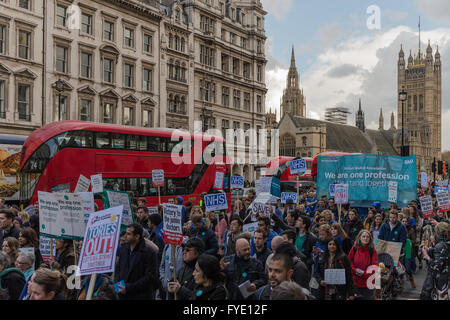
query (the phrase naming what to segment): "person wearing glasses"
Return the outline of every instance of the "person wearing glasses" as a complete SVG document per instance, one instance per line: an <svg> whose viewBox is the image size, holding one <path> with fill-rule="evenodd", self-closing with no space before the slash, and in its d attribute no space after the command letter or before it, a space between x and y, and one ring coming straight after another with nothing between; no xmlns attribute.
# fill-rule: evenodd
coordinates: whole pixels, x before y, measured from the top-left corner
<svg viewBox="0 0 450 320"><path fill-rule="evenodd" d="M20 252L15 262L15 266L20 270L21 270L25 277L25 280L28 282L35 270L34 266L35 262L35 257L33 253L27 252Z"/></svg>
<svg viewBox="0 0 450 320"><path fill-rule="evenodd" d="M177 300L187 300L193 294L196 284L193 274L198 257L205 251L205 245L202 239L196 238L190 238L182 245L183 249L183 266L177 270L177 277L176 281L168 282L168 300L174 300L174 294L178 293Z"/></svg>

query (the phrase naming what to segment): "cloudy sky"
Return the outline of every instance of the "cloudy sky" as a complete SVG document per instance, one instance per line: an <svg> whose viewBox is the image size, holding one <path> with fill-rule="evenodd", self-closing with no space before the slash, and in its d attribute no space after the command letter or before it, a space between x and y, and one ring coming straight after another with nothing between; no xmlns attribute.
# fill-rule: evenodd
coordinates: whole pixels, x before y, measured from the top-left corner
<svg viewBox="0 0 450 320"><path fill-rule="evenodd" d="M393 1L377 0L262 0L265 9L268 13L265 26L267 38L266 53L269 61L266 72L266 82L269 90L266 103L267 108L277 109L279 114L280 99L286 83L292 45L295 49L296 62L300 77L300 84L306 96L308 117L322 119L326 107L345 106L353 112L349 119L349 124L354 124L359 97L366 115L366 126L372 129L378 129L378 119L381 107L383 110L386 129L390 124L390 115L394 111L397 127L397 70L398 54L402 43L406 61L411 49L413 55L418 52L419 42L418 21L421 16L421 47L426 50L429 40L434 54L438 45L442 63L442 125L442 150L450 150L450 129L447 125L450 121L450 0L399 0ZM380 28L368 28L368 21L374 23L372 6L380 8Z"/></svg>

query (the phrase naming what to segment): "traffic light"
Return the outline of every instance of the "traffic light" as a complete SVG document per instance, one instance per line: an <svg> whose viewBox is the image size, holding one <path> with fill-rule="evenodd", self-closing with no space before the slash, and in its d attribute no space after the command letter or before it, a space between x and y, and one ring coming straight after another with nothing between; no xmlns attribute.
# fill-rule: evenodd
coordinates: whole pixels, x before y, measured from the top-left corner
<svg viewBox="0 0 450 320"><path fill-rule="evenodd" d="M443 171L443 161L438 161L438 174L442 175Z"/></svg>

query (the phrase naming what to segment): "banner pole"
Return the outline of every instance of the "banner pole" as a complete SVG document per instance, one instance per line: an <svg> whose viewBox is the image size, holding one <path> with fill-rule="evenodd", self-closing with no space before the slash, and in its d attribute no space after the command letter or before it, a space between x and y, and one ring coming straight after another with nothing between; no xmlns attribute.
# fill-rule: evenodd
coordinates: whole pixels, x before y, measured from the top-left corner
<svg viewBox="0 0 450 320"><path fill-rule="evenodd" d="M161 204L160 193L160 186L158 186L158 192L159 206Z"/></svg>
<svg viewBox="0 0 450 320"><path fill-rule="evenodd" d="M176 262L175 251L175 247L172 243L171 247L172 245L172 254L174 268L173 271L174 282L175 281L177 280L176 275ZM174 296L174 300L177 300L177 294L175 291Z"/></svg>
<svg viewBox="0 0 450 320"><path fill-rule="evenodd" d="M76 242L77 241L73 240L73 247L74 255L75 265L78 265L77 260L76 246Z"/></svg>
<svg viewBox="0 0 450 320"><path fill-rule="evenodd" d="M53 254L53 240L51 237L50 242L50 262L55 256Z"/></svg>
<svg viewBox="0 0 450 320"><path fill-rule="evenodd" d="M90 281L86 297L86 300L91 300L95 285L95 283L97 279L97 274L95 273L91 275Z"/></svg>
<svg viewBox="0 0 450 320"><path fill-rule="evenodd" d="M343 205L339 204L338 205L338 215L339 223L341 226L341 206Z"/></svg>
<svg viewBox="0 0 450 320"><path fill-rule="evenodd" d="M299 178L298 173L296 178L297 190L297 205L299 202Z"/></svg>
<svg viewBox="0 0 450 320"><path fill-rule="evenodd" d="M219 214L215 214L217 215L217 219L218 223L217 221L218 234L219 246L219 250L218 254L220 255L220 249L222 246L221 236L220 225L220 218Z"/></svg>

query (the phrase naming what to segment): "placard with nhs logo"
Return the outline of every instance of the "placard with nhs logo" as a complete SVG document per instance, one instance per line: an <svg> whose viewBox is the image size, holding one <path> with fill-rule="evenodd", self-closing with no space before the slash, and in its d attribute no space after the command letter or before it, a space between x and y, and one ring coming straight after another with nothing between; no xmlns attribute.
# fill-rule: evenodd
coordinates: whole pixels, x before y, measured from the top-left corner
<svg viewBox="0 0 450 320"><path fill-rule="evenodd" d="M304 159L297 159L299 160L294 160L290 161L290 168L291 174L295 174L302 173L306 172L307 167L306 164L306 160Z"/></svg>
<svg viewBox="0 0 450 320"><path fill-rule="evenodd" d="M228 205L225 193L220 193L216 194L212 194L204 196L205 207L207 212L209 212L219 210L226 210L228 209Z"/></svg>
<svg viewBox="0 0 450 320"><path fill-rule="evenodd" d="M295 202L293 203L297 203L297 194L295 193L294 193L285 192L281 193L281 203L286 204L286 200L289 199L291 199Z"/></svg>
<svg viewBox="0 0 450 320"><path fill-rule="evenodd" d="M230 185L231 189L243 189L244 187L244 177L240 176L231 176L231 181Z"/></svg>

